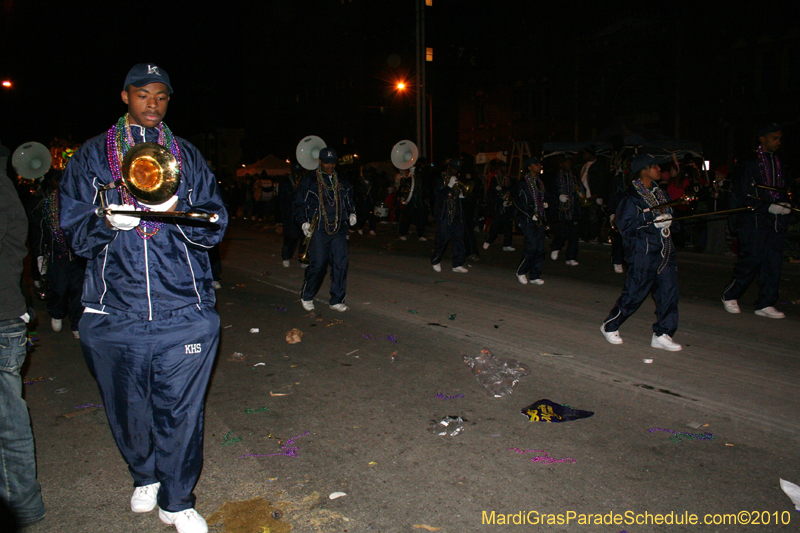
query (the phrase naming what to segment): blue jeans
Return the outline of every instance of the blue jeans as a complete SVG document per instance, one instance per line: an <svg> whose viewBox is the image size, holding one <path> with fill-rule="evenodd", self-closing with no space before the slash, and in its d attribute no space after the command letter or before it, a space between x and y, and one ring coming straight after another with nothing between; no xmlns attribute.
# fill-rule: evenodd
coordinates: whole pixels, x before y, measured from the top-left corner
<svg viewBox="0 0 800 533"><path fill-rule="evenodd" d="M40 485L36 478L36 468L33 437L26 403L22 397L22 383L20 373L26 354L27 331L25 323L20 319L0 320L0 498L10 506L20 524L30 523L41 519L46 512L42 501Z"/></svg>

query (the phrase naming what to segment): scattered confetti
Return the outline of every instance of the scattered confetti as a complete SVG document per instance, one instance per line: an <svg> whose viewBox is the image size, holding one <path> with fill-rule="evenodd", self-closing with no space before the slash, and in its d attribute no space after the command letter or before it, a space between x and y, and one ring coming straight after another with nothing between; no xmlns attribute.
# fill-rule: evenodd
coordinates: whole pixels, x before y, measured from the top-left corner
<svg viewBox="0 0 800 533"><path fill-rule="evenodd" d="M442 400L450 400L455 399L462 398L466 397L462 394L459 394L451 396L448 396L441 393L436 393L436 397Z"/></svg>
<svg viewBox="0 0 800 533"><path fill-rule="evenodd" d="M559 463L574 463L576 462L574 458L555 459L549 456L545 450L521 450L518 448L508 448L508 451L513 451L520 454L531 453L537 454L536 457L531 458L531 462L540 462L548 464Z"/></svg>
<svg viewBox="0 0 800 533"><path fill-rule="evenodd" d="M279 306L275 308L276 311L285 312L288 310L286 308L282 306Z"/></svg>
<svg viewBox="0 0 800 533"><path fill-rule="evenodd" d="M246 454L238 457L240 458L249 457L261 457L278 456L297 457L298 455L299 448L295 446L290 446L296 439L311 433L308 431L290 439L284 443L279 444L283 452L271 454Z"/></svg>
<svg viewBox="0 0 800 533"><path fill-rule="evenodd" d="M44 377L40 377L29 381L23 382L24 385L30 385L39 382L43 381L46 379Z"/></svg>
<svg viewBox="0 0 800 533"><path fill-rule="evenodd" d="M653 428L648 431L651 433L655 431L659 431L671 433L674 435L668 439L674 442L679 442L684 439L689 440L711 440L716 438L716 436L712 434L707 432L702 434L696 434L680 432L662 428Z"/></svg>
<svg viewBox="0 0 800 533"><path fill-rule="evenodd" d="M264 412L269 410L269 408L267 407L263 407L258 409L254 409L246 408L244 412L248 414Z"/></svg>
<svg viewBox="0 0 800 533"><path fill-rule="evenodd" d="M84 409L90 407L102 408L104 406L91 403L88 403L78 406L73 407L76 409Z"/></svg>
<svg viewBox="0 0 800 533"><path fill-rule="evenodd" d="M237 443L241 441L242 441L242 437L238 437L230 438L234 431L230 431L223 437L222 446L229 446Z"/></svg>
<svg viewBox="0 0 800 533"><path fill-rule="evenodd" d="M392 343L393 344L397 344L397 340L396 336L392 335L386 335L388 336L375 339L377 338L373 335L371 334L365 334L361 336L366 339L373 340L386 340Z"/></svg>

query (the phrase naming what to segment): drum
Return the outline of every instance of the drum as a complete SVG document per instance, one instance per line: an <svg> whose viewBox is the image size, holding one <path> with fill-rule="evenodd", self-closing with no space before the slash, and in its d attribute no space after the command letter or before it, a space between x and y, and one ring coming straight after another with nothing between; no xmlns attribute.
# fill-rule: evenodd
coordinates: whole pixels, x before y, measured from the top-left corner
<svg viewBox="0 0 800 533"><path fill-rule="evenodd" d="M376 203L374 210L374 215L378 218L385 218L389 216L389 208L386 204L382 203Z"/></svg>

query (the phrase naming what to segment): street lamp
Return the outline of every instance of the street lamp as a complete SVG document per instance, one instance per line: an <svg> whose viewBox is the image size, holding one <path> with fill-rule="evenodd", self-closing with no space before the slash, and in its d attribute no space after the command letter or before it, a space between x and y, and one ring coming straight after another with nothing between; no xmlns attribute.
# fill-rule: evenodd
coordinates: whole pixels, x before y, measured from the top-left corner
<svg viewBox="0 0 800 533"><path fill-rule="evenodd" d="M2 86L5 88L12 88L13 85L11 81L7 80L3 80L2 82Z"/></svg>

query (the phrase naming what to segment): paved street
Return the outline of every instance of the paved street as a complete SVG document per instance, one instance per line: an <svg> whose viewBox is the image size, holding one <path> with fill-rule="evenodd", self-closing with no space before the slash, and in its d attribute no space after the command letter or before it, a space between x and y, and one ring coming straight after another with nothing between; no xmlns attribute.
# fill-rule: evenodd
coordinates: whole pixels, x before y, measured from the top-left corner
<svg viewBox="0 0 800 533"><path fill-rule="evenodd" d="M734 258L680 252L681 317L676 339L685 349L674 354L649 347L655 305L649 300L620 330L625 343L614 347L604 340L598 328L621 291L624 276L612 273L608 246L582 244L578 268L547 258L541 286L519 284L513 272L522 251L502 252L497 241L466 274L451 273L449 252L438 275L429 265L431 242L397 241L395 227L380 224L377 238L352 234L346 314L328 310L326 280L311 315L301 308L298 293L304 274L295 261L286 269L280 263L281 234L234 220L223 247L223 288L217 292L223 337L206 404L205 469L196 490L198 508L215 532L409 532L550 531L577 532L796 531L800 515L778 485L781 478L800 484L800 403L797 391L800 357L800 292L800 265L785 263L779 308L788 318L776 321L753 315L754 286L742 300L742 315L724 312L718 298L729 278ZM35 349L24 372L25 393L33 419L41 484L48 515L25 533L170 532L153 513L138 516L129 511L131 480L110 435L96 386L67 327L60 333L51 332L43 304L37 301L40 323ZM530 520L545 514L606 515L687 514L735 514L741 512L770 525L694 525L580 524L514 525L517 516ZM507 397L491 398L461 359L479 355L484 348L500 359L514 358L532 369ZM596 413L592 417L563 423L529 422L520 410L541 398ZM448 415L466 418L464 431L455 437L433 435L428 426ZM289 345L284 338L292 327L305 333L300 344ZM347 494L331 501L334 491Z"/></svg>

